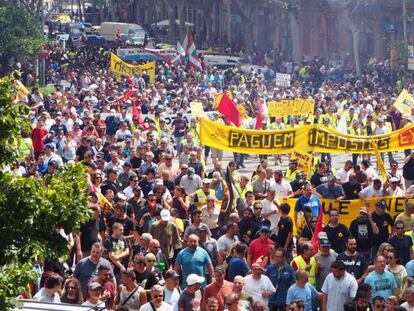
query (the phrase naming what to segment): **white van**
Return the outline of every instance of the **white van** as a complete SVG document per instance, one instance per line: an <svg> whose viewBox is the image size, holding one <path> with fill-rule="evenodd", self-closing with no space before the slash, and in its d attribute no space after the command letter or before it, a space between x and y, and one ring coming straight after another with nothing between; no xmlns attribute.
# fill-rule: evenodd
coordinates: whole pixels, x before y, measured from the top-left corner
<svg viewBox="0 0 414 311"><path fill-rule="evenodd" d="M138 24L126 23L109 22L105 22L101 24L99 31L100 35L105 39L109 41L114 41L116 38L118 30L122 41L126 41L133 44L143 44L145 39L145 35L146 33L144 29L140 26Z"/></svg>
<svg viewBox="0 0 414 311"><path fill-rule="evenodd" d="M225 55L205 54L203 56L204 63L205 61L209 67L216 67L220 69L226 69L234 67L240 65L240 58L238 57Z"/></svg>

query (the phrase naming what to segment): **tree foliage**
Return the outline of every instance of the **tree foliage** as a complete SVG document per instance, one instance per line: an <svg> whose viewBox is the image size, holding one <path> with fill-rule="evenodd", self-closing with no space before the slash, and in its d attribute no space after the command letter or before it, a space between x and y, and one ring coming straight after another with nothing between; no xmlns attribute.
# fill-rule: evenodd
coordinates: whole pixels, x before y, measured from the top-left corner
<svg viewBox="0 0 414 311"><path fill-rule="evenodd" d="M2 41L0 45L0 59L3 66L7 67L9 59L13 57L21 57L34 56L41 48L45 43L39 20L37 19L29 12L19 8L11 6L6 6L4 7L0 7L0 37Z"/></svg>
<svg viewBox="0 0 414 311"><path fill-rule="evenodd" d="M36 178L15 177L9 174L0 171L0 294L0 310L7 310L12 309L16 302L15 298L27 288L28 283L37 276L33 269L36 262L45 258L59 259L68 253L68 242L59 231L63 229L66 234L77 231L82 223L91 216L86 206L88 201L88 196L85 191L87 184L87 180L85 176L85 167L81 164L74 165L60 168L54 175L47 175L44 179ZM9 163L13 158L13 152L3 147L12 139L19 139L21 129L29 123L27 109L21 105L13 104L13 95L15 91L12 82L15 76L0 78L0 140L1 144L0 153L0 166Z"/></svg>

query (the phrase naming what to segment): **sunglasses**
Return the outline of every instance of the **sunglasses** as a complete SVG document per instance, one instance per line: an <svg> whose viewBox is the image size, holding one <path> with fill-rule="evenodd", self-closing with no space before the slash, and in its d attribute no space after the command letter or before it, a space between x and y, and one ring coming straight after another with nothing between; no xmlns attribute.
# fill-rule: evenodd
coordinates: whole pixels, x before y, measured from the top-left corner
<svg viewBox="0 0 414 311"><path fill-rule="evenodd" d="M135 264L146 264L146 262L144 261L134 261Z"/></svg>
<svg viewBox="0 0 414 311"><path fill-rule="evenodd" d="M397 230L404 230L404 227L396 227Z"/></svg>
<svg viewBox="0 0 414 311"><path fill-rule="evenodd" d="M392 256L388 256L387 259L392 260L395 258Z"/></svg>
<svg viewBox="0 0 414 311"><path fill-rule="evenodd" d="M163 295L154 295L153 298L155 299L159 298L163 298Z"/></svg>
<svg viewBox="0 0 414 311"><path fill-rule="evenodd" d="M262 208L258 208L256 207L253 209L258 210L262 210Z"/></svg>

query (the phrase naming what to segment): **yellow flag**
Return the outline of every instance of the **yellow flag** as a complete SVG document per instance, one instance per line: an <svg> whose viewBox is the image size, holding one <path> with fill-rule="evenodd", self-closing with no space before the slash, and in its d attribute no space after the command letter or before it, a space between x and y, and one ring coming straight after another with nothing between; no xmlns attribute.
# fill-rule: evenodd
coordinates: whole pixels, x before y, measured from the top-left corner
<svg viewBox="0 0 414 311"><path fill-rule="evenodd" d="M15 80L15 84L18 88L16 96L14 100L14 103L17 103L22 101L26 95L30 94L29 93L28 89L24 86L22 82L18 80Z"/></svg>
<svg viewBox="0 0 414 311"><path fill-rule="evenodd" d="M411 112L414 107L414 100L412 96L410 95L406 89L403 89L396 100L393 106L405 116L411 116L412 114Z"/></svg>
<svg viewBox="0 0 414 311"><path fill-rule="evenodd" d="M377 163L379 172L380 172L384 183L388 181L388 176L386 172L384 164L380 153L378 150L378 148L377 143L376 143L374 138L372 137L371 136L371 141L374 149L375 155L377 159Z"/></svg>

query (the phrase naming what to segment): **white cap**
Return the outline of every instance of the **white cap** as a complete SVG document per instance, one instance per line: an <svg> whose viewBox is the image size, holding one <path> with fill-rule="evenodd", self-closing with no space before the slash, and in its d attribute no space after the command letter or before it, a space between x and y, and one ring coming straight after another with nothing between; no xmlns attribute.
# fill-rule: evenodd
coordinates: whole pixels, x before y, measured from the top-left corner
<svg viewBox="0 0 414 311"><path fill-rule="evenodd" d="M189 274L187 278L187 285L190 286L198 283L199 284L204 282L205 280L205 278L196 274Z"/></svg>
<svg viewBox="0 0 414 311"><path fill-rule="evenodd" d="M166 209L163 209L160 213L160 214L162 221L170 221L171 217L170 211Z"/></svg>

